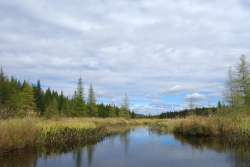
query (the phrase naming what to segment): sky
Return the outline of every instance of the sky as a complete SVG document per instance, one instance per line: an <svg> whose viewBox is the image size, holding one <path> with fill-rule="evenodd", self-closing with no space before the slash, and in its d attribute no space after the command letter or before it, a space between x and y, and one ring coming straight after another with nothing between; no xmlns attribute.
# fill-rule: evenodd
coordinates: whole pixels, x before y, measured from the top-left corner
<svg viewBox="0 0 250 167"><path fill-rule="evenodd" d="M19 79L34 82L40 79L44 88L51 88L59 91L63 90L67 96L72 96L76 86L77 80L81 75L84 82L86 95L89 83L93 83L96 93L98 102L109 103L120 105L125 94L129 96L130 108L138 113L155 114L166 111L180 110L187 107L191 98L197 106L211 106L216 104L218 100L223 100L223 92L229 66L235 66L241 54L250 55L250 0L244 0L139 0L24 0L0 0L0 63L8 75L14 75Z"/></svg>

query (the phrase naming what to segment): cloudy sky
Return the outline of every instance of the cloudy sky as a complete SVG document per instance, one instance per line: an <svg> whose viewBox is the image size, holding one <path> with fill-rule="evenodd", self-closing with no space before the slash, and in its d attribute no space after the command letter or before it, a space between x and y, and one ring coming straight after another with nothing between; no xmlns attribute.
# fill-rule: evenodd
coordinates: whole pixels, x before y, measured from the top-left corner
<svg viewBox="0 0 250 167"><path fill-rule="evenodd" d="M93 83L100 102L120 104L123 95L127 93L130 100L130 107L139 113L153 114L169 110L184 108L188 106L188 99L192 98L199 105L214 105L221 97L228 67L235 64L241 54L250 55L250 1L246 0L121 0L7 0L0 0L0 63L8 74L33 82L40 78L44 88L50 87L57 90L63 90L69 97L75 89L77 78L82 75L86 90L89 83Z"/></svg>

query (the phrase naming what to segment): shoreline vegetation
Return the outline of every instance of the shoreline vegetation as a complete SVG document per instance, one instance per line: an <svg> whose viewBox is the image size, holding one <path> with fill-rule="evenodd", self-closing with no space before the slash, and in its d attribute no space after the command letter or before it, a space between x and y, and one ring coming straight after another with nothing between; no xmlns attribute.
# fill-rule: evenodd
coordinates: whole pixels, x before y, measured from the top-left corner
<svg viewBox="0 0 250 167"><path fill-rule="evenodd" d="M145 116L136 114L129 109L128 98L126 94L123 104L119 107L112 105L96 103L95 93L92 85L90 85L88 98L84 99L83 83L81 77L78 81L77 88L73 97L66 97L63 93L59 94L49 88L45 91L41 89L40 80L36 85L32 85L25 81L23 83L13 78L7 78L1 68L0 75L0 154L2 153L24 148L51 149L55 151L63 150L91 142L97 142L106 136L127 130L131 127L144 125L163 133L172 133L177 136L191 137L196 138L212 138L221 139L231 145L235 145L239 144L250 145L250 75L249 64L246 60L245 56L242 56L238 65L234 69L230 68L225 91L225 102L218 102L218 107L197 108L193 107L193 100L190 101L190 109L168 113L163 113L157 116Z"/></svg>
<svg viewBox="0 0 250 167"><path fill-rule="evenodd" d="M0 125L0 154L20 149L28 148L32 148L43 149L46 151L61 151L76 147L76 146L98 141L107 136L125 131L135 126L148 125L152 124L157 120L145 119L139 119L109 118L105 119L91 118L59 118L53 119L31 118L18 118L16 119L1 120Z"/></svg>
<svg viewBox="0 0 250 167"><path fill-rule="evenodd" d="M11 151L26 148L44 149L45 152L50 151L54 152L58 151L62 151L82 145L98 141L107 136L125 131L137 126L146 126L161 133L171 133L177 136L201 138L215 138L223 141L232 146L241 145L250 146L250 114L247 112L242 112L235 115L235 111L230 113L225 113L218 115L213 115L208 117L196 116L190 116L185 118L169 119L136 119L114 118L109 118L105 119L99 118L57 118L53 119L31 118L14 119L2 120L0 123L0 154Z"/></svg>
<svg viewBox="0 0 250 167"><path fill-rule="evenodd" d="M213 115L208 117L196 116L192 116L184 118L178 119L169 119L165 121L166 122L161 121L151 126L151 128L158 131L162 133L171 133L177 136L187 137L187 138L191 137L198 138L216 138L225 142L231 145L236 145L241 144L245 145L250 146L250 115L248 112L244 113L238 113L232 112L234 113L226 113L218 115Z"/></svg>

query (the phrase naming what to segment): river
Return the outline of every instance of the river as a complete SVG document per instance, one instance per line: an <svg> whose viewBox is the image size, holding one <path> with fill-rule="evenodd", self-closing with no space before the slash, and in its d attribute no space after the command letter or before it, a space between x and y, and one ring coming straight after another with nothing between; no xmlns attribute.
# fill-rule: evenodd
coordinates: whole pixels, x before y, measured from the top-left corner
<svg viewBox="0 0 250 167"><path fill-rule="evenodd" d="M84 146L70 151L53 153L47 153L34 151L24 150L18 152L5 155L0 158L0 166L3 167L16 167L14 166L23 167L250 167L250 150L245 147L229 148L225 143L211 140L204 140L179 138L169 134L161 134L146 128L141 127L139 128L132 129L127 132L108 137L97 143Z"/></svg>

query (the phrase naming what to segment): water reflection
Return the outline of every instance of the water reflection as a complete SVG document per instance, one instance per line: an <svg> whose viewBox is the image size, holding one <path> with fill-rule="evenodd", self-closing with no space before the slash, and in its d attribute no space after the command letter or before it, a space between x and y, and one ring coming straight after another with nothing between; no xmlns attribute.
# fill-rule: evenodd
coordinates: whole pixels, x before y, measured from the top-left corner
<svg viewBox="0 0 250 167"><path fill-rule="evenodd" d="M82 165L82 155L83 157L82 153L82 149L81 148L77 148L74 152L73 150L73 156L76 163L76 167L81 167Z"/></svg>
<svg viewBox="0 0 250 167"><path fill-rule="evenodd" d="M109 137L95 144L90 144L83 147L79 147L71 151L60 153L51 153L37 152L26 150L22 152L14 153L3 156L0 157L0 167L11 167L15 166L22 167L70 167L68 166L77 167L101 167L105 166L126 167L134 166L141 167L161 167L165 166L180 167L192 166L195 167L231 167L250 167L250 150L246 147L240 146L232 147L222 141L211 139L184 138L176 136L158 133L145 128L137 128L137 129L121 133L121 134Z"/></svg>
<svg viewBox="0 0 250 167"><path fill-rule="evenodd" d="M24 151L20 151L10 154L4 155L0 155L0 166L3 167L16 167L14 166L23 167L33 167L37 166L37 161L38 157L36 153L34 151L30 150L26 150Z"/></svg>

